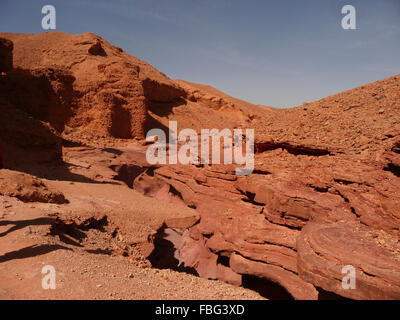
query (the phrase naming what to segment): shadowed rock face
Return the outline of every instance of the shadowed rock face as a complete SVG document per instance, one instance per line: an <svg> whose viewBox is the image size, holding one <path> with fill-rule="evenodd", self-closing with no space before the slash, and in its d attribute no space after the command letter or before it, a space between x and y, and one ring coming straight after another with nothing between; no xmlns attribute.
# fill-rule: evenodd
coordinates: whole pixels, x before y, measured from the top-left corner
<svg viewBox="0 0 400 320"><path fill-rule="evenodd" d="M53 80L60 80L59 84L54 86L55 95L70 108L69 117L61 117L57 118L63 126L67 125L71 136L78 140L109 138L143 138L145 134L145 127L148 120L147 107L150 101L170 102L183 94L183 90L164 75L146 63L125 53L119 48L111 45L93 33L87 33L79 35L70 35L60 32L52 32L34 35L26 35L2 33L4 37L14 42L14 67L32 73L45 69L69 75L73 81L67 78ZM54 104L50 109L54 109L58 106Z"/></svg>
<svg viewBox="0 0 400 320"><path fill-rule="evenodd" d="M65 111L57 95L54 91L54 87L58 85L62 87L71 82L68 77L58 71L50 69L38 69L34 71L17 70L13 69L13 42L0 37L0 62L2 66L0 71L8 73L0 77L0 150L0 166L14 167L24 162L31 162L47 160L56 161L61 160L61 140L54 128L58 128L62 122L62 115ZM57 108L50 109L51 104Z"/></svg>
<svg viewBox="0 0 400 320"><path fill-rule="evenodd" d="M12 56L13 45L12 41L2 38L0 38L0 73L2 72L6 72L12 69L13 65L13 54Z"/></svg>
<svg viewBox="0 0 400 320"><path fill-rule="evenodd" d="M4 162L3 157L4 159L3 152L3 146L0 138L0 169L4 168Z"/></svg>
<svg viewBox="0 0 400 320"><path fill-rule="evenodd" d="M263 279L274 283L294 299L318 299L322 290L353 299L399 298L399 271L396 264L400 242L400 75L389 78L290 109L278 109L250 104L228 96L211 87L169 78L146 63L125 53L94 34L68 35L57 31L38 35L0 34L14 42L14 69L0 79L0 109L4 117L0 117L0 136L5 143L5 157L14 163L19 159L34 161L38 152L49 161L62 160L62 141L93 146L103 143L114 160L110 162L87 156L91 175L112 171L116 179L146 196L158 199L159 203L179 206L183 204L197 211L201 220L181 226L175 258L183 267L194 271L201 277L221 280L237 285L247 285L249 279ZM119 141L141 140L149 128L167 128L169 120L177 120L179 129L255 128L255 168L250 176L236 176L234 165L171 165L149 166L145 160L145 147L136 152L119 149ZM344 265L352 265L356 271L356 289L344 290L341 285L344 276L341 271Z"/></svg>
<svg viewBox="0 0 400 320"><path fill-rule="evenodd" d="M0 75L2 72L6 72L12 69L12 55L13 43L10 41L3 38L0 38ZM0 169L4 167L3 142L2 144L1 137L0 138Z"/></svg>
<svg viewBox="0 0 400 320"><path fill-rule="evenodd" d="M59 71L37 70L33 73L19 70L12 70L0 78L0 111L2 115L0 119L0 137L3 141L4 153L4 161L7 167L12 168L25 162L30 163L44 161L61 161L61 138L57 129L63 129L63 118L68 117L69 110L67 105L61 102L60 98L54 91L54 87L58 85L63 87L69 76Z"/></svg>

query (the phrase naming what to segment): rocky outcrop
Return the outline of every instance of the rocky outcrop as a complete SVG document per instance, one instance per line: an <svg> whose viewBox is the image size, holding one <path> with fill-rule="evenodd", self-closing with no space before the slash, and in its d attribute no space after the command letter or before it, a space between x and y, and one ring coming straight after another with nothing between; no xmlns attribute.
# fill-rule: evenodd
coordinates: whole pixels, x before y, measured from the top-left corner
<svg viewBox="0 0 400 320"><path fill-rule="evenodd" d="M63 194L49 187L39 179L30 175L14 171L4 169L0 171L0 195L14 197L24 202L36 202L53 203L62 204L67 202Z"/></svg>
<svg viewBox="0 0 400 320"><path fill-rule="evenodd" d="M342 222L333 224L320 224L312 223L307 225L302 231L297 241L298 259L298 269L302 279L329 292L334 292L342 296L354 299L400 299L400 247L398 238L382 230L367 227L363 224ZM350 279L344 277L354 277L353 288Z"/></svg>
<svg viewBox="0 0 400 320"><path fill-rule="evenodd" d="M242 284L241 275L251 275L276 282L278 278L270 277L272 270L280 270L282 280L277 282L297 299L315 299L319 296L315 288L305 282L297 275L296 258L296 238L300 231L288 226L280 225L269 222L263 215L263 207L258 203L253 203L234 186L239 181L233 170L224 171L224 167L216 168L194 168L183 166L179 168L163 167L155 170L152 178L145 173L136 179L134 185L138 191L146 189L146 194L164 200L168 200L165 196L161 197L156 185L169 185L180 199L189 206L196 209L201 215L201 222L184 233L180 248L180 261L187 267L195 268L199 275L208 278L217 279L236 284ZM232 265L232 261L237 261L234 255L239 255L248 262L244 268L242 264ZM151 179L154 183L143 186L142 182ZM272 269L267 267L273 265Z"/></svg>
<svg viewBox="0 0 400 320"><path fill-rule="evenodd" d="M70 35L60 32L51 32L35 35L27 35L3 33L1 36L14 41L14 67L24 70L32 74L56 72L54 81L60 79L60 84L52 87L57 98L69 108L68 116L55 116L56 120L62 123L57 128L62 132L66 124L69 128L67 132L68 138L83 141L108 138L140 139L144 137L148 119L148 106L152 101L169 102L181 96L184 92L175 83L146 63L125 53L122 49L111 45L96 35L91 33L79 35ZM57 104L52 104L49 109L49 113L58 111ZM61 74L68 75L61 79Z"/></svg>
<svg viewBox="0 0 400 320"><path fill-rule="evenodd" d="M79 143L95 145L105 144L115 139L143 139L147 131L153 128L165 128L170 120L177 120L180 128L191 128L198 129L206 127L216 128L241 126L254 119L259 112L255 110L253 105L227 96L219 97L220 92L210 87L195 88L192 84L172 80L146 63L125 53L122 49L111 45L93 33L70 35L58 31L32 35L1 33L0 36L10 40L14 43L13 59L15 69L2 84L4 89L0 94L5 100L35 119L50 125L61 136L65 139Z"/></svg>
<svg viewBox="0 0 400 320"><path fill-rule="evenodd" d="M0 109L2 116L0 120L0 137L3 141L4 153L4 161L9 168L15 168L26 163L35 163L41 161L61 161L61 138L59 133L63 128L63 120L69 116L70 110L67 102L69 90L68 86L73 80L69 75L55 70L37 70L31 73L19 70L13 70L0 78ZM56 87L66 95L59 95L55 93Z"/></svg>
<svg viewBox="0 0 400 320"><path fill-rule="evenodd" d="M346 116L329 125L325 118L336 117L336 108L326 110L323 117L320 103L297 109L297 116L294 110L271 110L269 117L273 117L275 122L270 131L265 129L256 138L255 170L250 176L236 177L232 166L225 165L195 166L168 165L155 169L149 178L145 172L133 184L141 191L141 182L151 178L152 184L146 184L146 192L149 196L158 197L158 192L152 192L155 185L168 184L186 205L194 208L201 213L201 221L185 233L180 248L180 262L196 269L201 276L237 283L248 275L268 280L282 286L295 299L317 299L325 291L353 299L394 298L398 296L398 285L395 271L389 263L396 255L400 233L400 181L398 177L399 146L397 133L400 123L399 115L380 115L386 119L375 121L376 135L374 139L370 127L364 129L371 138L355 139L351 148L339 148L340 139L364 134L359 125L360 117ZM351 91L353 100L361 99L368 91L379 92L385 87L385 96L389 98L384 104L381 99L375 100L376 105L364 108L368 116L375 108L398 109L400 78L394 77ZM343 276L338 268L346 264L354 265L358 273L363 267L369 278L360 278L360 289L343 291L341 285ZM367 250L368 234L386 234L390 247L377 246L365 257L375 261L368 264L349 253ZM334 131L338 136L327 143L307 135L308 130L290 130L303 121L311 128L315 128L327 135ZM314 116L315 123L311 123L300 115L306 111ZM334 226L339 223L348 225L336 235ZM344 93L328 99L334 101L350 94ZM394 271L393 277L383 271L386 267ZM325 241L324 230L330 230L329 239ZM288 117L293 124L285 126L278 121L286 123ZM345 248L342 241L355 243ZM260 122L254 121L256 128L265 118ZM287 128L285 133L277 128ZM364 230L359 232L353 226ZM353 241L354 237L361 240Z"/></svg>
<svg viewBox="0 0 400 320"><path fill-rule="evenodd" d="M157 120L164 125L168 126L167 120L174 120L178 122L178 129L190 128L200 132L201 129L208 128L214 128L218 129L231 128L246 127L254 120L262 117L271 110L263 106L259 108L252 104L232 97L210 86L203 85L180 80L174 80L184 91L184 101L175 103L170 109L161 106L154 112Z"/></svg>
<svg viewBox="0 0 400 320"><path fill-rule="evenodd" d="M25 162L30 164L40 161L61 161L61 139L58 134L63 130L65 121L70 116L71 86L74 79L68 72L50 68L30 70L12 69L12 56L13 43L8 40L2 39L3 50L7 49L9 54L3 54L7 74L0 77L0 111L2 115L0 119L0 141L2 139L1 164L10 168L21 167Z"/></svg>

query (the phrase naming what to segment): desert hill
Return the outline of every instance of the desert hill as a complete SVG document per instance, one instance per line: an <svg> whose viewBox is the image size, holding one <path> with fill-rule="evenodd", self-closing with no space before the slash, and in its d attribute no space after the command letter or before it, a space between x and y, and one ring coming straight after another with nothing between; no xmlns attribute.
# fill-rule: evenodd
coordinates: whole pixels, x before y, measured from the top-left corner
<svg viewBox="0 0 400 320"><path fill-rule="evenodd" d="M32 76L45 78L58 100L42 107L51 125L61 133L67 125L69 134L79 139L100 139L104 138L143 139L148 129L161 126L157 123L176 110L177 116L182 113L182 126L192 127L192 123L204 128L211 120L220 126L219 108L223 108L234 113L230 124L244 122L250 111L245 113L230 100L225 102L220 96L200 93L196 96L190 88L184 88L145 62L127 54L121 49L110 44L94 34L70 35L60 32L26 35L1 33L0 36L12 40L14 44L14 73L28 71ZM198 98L202 102L196 104L198 110L191 110ZM247 104L240 101L240 105Z"/></svg>
<svg viewBox="0 0 400 320"><path fill-rule="evenodd" d="M258 142L272 140L324 149L337 155L342 154L367 160L377 157L396 143L394 138L399 134L398 130L400 119L399 105L400 95L400 76L395 76L333 95L315 102L305 104L289 109L277 110L268 114L255 124L257 132Z"/></svg>

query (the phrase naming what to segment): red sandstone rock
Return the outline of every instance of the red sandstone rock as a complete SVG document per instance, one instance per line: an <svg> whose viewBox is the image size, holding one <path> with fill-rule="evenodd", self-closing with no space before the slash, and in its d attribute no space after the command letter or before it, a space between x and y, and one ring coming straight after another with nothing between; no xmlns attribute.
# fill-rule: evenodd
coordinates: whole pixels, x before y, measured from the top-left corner
<svg viewBox="0 0 400 320"><path fill-rule="evenodd" d="M193 240L184 242L180 249L183 253L182 262L201 270L216 270L215 254L230 258L240 256L247 261L244 270L236 266L235 272L259 276L279 283L297 298L316 298L316 293L301 296L296 289L305 280L299 277L296 238L301 230L311 222L332 223L343 221L366 224L370 230L383 230L398 239L400 230L400 201L399 158L397 133L400 123L398 113L393 113L388 117L375 121L376 137L372 139L361 139L356 143L360 130L359 121L369 121L369 114L385 103L387 108L398 109L400 100L399 77L394 77L351 91L353 100L370 99L366 92L385 90L386 101L373 99L371 107L365 107L364 115L360 110L354 118L354 111L347 115L336 104L334 109L324 110L325 101L339 101L344 96L350 96L350 91L304 107L287 110L268 110L269 114L251 123L258 128L256 148L255 173L247 177L235 177L231 166L213 166L203 167L165 166L155 170L153 179L158 179L173 186L187 205L196 208L201 214L201 221L186 234ZM289 271L291 281L278 281L275 275ZM344 139L353 139L353 147L341 148L339 142ZM329 135L333 130L336 134L323 143L318 139L319 135ZM323 286L326 290L343 296L342 292ZM365 126L366 135L372 136L371 127ZM315 135L309 135L305 127L315 130ZM352 297L352 293L347 291L345 297ZM260 125L265 122L269 124L261 129ZM312 285L319 286L318 282L310 281ZM317 266L323 270L323 262ZM299 128L292 130L300 122ZM325 119L336 118L331 122ZM341 244L336 249L341 250Z"/></svg>
<svg viewBox="0 0 400 320"><path fill-rule="evenodd" d="M306 281L327 291L334 292L342 296L354 299L400 299L400 246L398 238L382 230L373 229L357 223L318 224L310 223L303 229L297 241L298 257L298 268L300 276ZM342 287L342 279L347 275L346 271L342 273L342 268L349 265L355 268L355 288Z"/></svg>
<svg viewBox="0 0 400 320"><path fill-rule="evenodd" d="M125 53L121 49L111 45L93 33L88 33L80 35L70 35L60 32L51 32L35 35L27 35L2 33L1 36L14 41L14 67L19 68L31 73L39 69L55 69L71 75L73 79L70 89L68 105L70 112L67 117L57 118L62 124L70 126L70 137L79 140L96 139L105 137L126 138L143 138L146 130L146 123L148 119L147 108L150 101L162 98L167 100L176 98L184 92L172 81L146 63ZM54 90L57 97L63 102L65 90L57 86ZM56 104L51 104L50 110L58 108ZM68 84L68 80L60 82L60 86Z"/></svg>
<svg viewBox="0 0 400 320"><path fill-rule="evenodd" d="M4 195L17 198L24 202L41 202L62 204L67 202L63 194L50 188L39 179L27 174L4 169L0 171L0 195Z"/></svg>
<svg viewBox="0 0 400 320"><path fill-rule="evenodd" d="M267 264L244 258L237 254L233 254L230 259L230 265L233 270L241 274L246 274L268 279L279 284L288 290L291 295L296 299L309 300L316 300L318 297L318 293L314 286L298 278L295 274L271 264Z"/></svg>

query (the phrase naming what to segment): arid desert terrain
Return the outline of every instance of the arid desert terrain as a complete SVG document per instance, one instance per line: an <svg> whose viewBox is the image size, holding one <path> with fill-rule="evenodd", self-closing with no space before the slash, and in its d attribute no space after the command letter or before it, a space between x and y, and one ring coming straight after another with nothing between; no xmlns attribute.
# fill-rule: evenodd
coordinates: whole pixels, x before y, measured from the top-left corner
<svg viewBox="0 0 400 320"><path fill-rule="evenodd" d="M72 35L56 31L38 34L0 33L0 164L0 276L0 299L346 299L400 299L400 74L309 103L287 109L252 104L232 97L210 86L170 78L147 63L130 55L93 33ZM150 129L158 128L168 131L169 121L177 121L179 129L254 129L255 165L251 175L235 175L235 164L149 164L145 153L151 144L145 138ZM45 290L42 286L42 268L46 265L54 266L56 273L56 289ZM351 265L355 271L356 288L343 288L343 267Z"/></svg>

